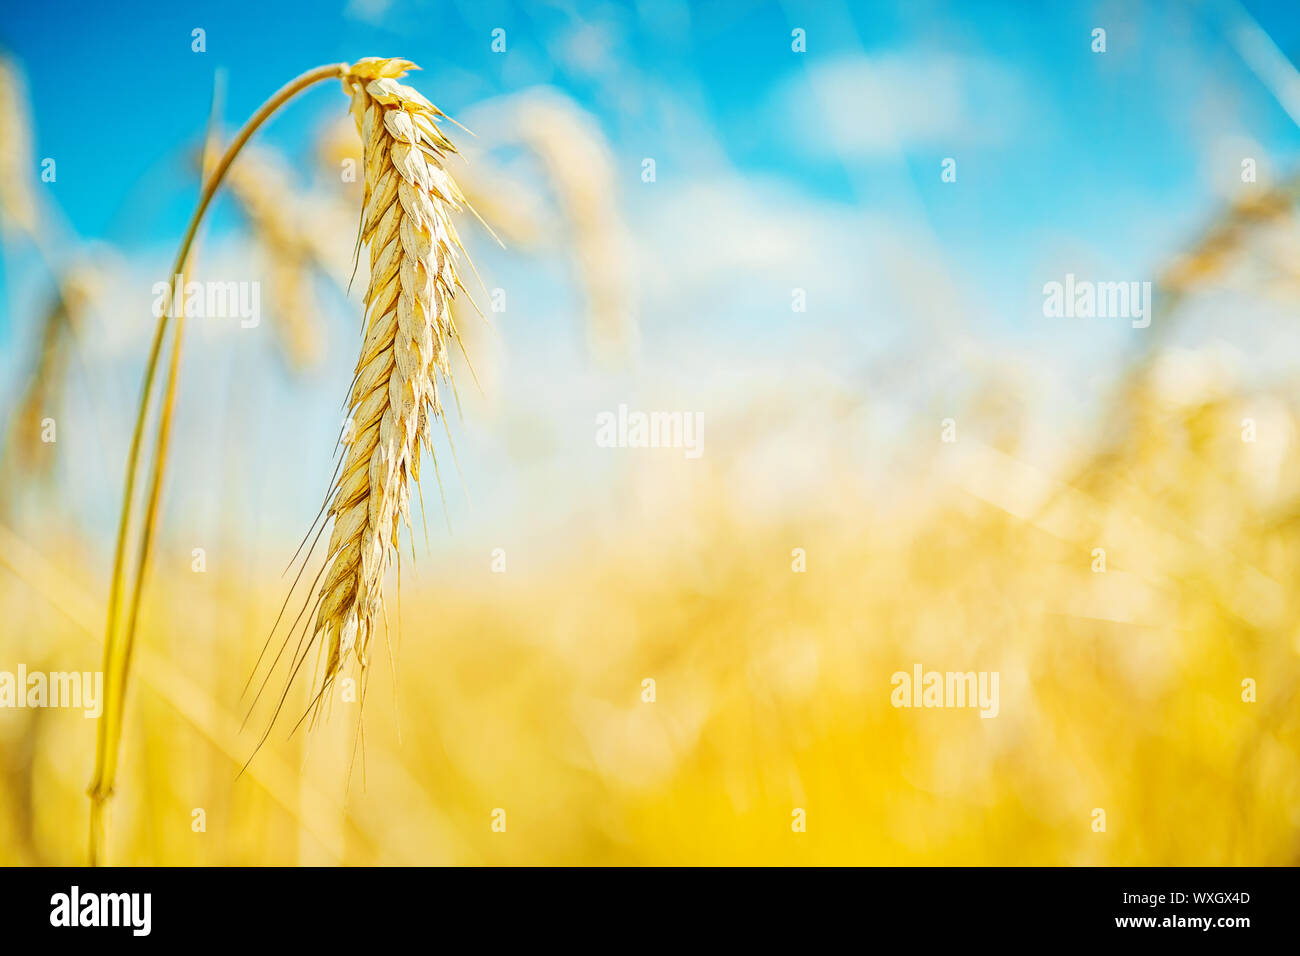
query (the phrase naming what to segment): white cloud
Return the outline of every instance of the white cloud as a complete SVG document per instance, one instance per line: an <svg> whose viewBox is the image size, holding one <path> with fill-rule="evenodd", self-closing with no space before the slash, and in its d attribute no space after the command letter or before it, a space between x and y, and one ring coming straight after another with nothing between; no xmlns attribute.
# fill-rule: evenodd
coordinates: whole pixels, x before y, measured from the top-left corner
<svg viewBox="0 0 1300 956"><path fill-rule="evenodd" d="M804 151L817 155L831 151L847 157L885 157L907 147L998 142L1023 123L1028 98L1019 76L997 61L977 57L915 54L845 57L815 64L780 86L774 94L770 114Z"/></svg>
<svg viewBox="0 0 1300 956"><path fill-rule="evenodd" d="M374 25L378 25L382 23L391 5L391 0L349 0L344 10L344 17Z"/></svg>

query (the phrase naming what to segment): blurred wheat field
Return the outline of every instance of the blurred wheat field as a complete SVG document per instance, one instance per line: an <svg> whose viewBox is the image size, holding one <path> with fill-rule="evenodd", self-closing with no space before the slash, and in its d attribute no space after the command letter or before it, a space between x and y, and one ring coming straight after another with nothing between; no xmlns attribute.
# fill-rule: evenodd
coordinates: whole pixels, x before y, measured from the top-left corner
<svg viewBox="0 0 1300 956"><path fill-rule="evenodd" d="M823 485L818 499L768 520L730 504L722 474L688 484L605 541L573 541L535 567L503 574L426 559L418 583L402 582L395 708L387 672L373 681L364 745L349 789L338 781L349 757L355 710L335 704L329 728L309 741L276 739L254 779L234 777L251 738L232 733L238 688L281 593L207 575L170 575L155 582L144 642L166 690L141 685L128 716L127 753L115 814L115 858L131 864L441 863L700 863L1289 864L1297 860L1296 610L1288 582L1300 553L1290 502L1249 488L1256 471L1239 446L1240 398L1184 407L1152 397L1150 421L1137 421L1097 476L1068 491L972 436L934 451L938 505L877 509L846 474ZM4 859L16 863L76 863L81 849L89 723L79 713L31 710L5 747ZM1002 680L1000 715L983 721L972 711L891 708L889 676L916 661L931 667L999 670ZM44 594L6 575L11 624L32 642L29 660L95 661L95 641ZM1278 462L1280 488L1294 486L1294 448ZM1107 573L1090 570L1095 541L1109 542ZM1241 679L1258 680L1259 702L1242 703ZM791 548L807 550L808 571L791 573ZM807 833L791 832L792 809L807 811ZM1106 833L1088 826L1095 807L1107 809ZM191 832L193 809L206 810L207 832ZM496 809L506 810L506 832L490 828ZM643 679L655 681L655 701L643 700Z"/></svg>
<svg viewBox="0 0 1300 956"><path fill-rule="evenodd" d="M320 500L353 373L371 261L353 257L366 180L357 124L336 98L304 96L233 165L200 246L198 274L264 289L258 322L193 321L180 367L173 460L147 576L105 857L116 865L1300 865L1300 358L1292 348L1297 269L1297 176L1285 174L1288 139L1240 135L1239 79L1205 97L1189 75L1151 65L1191 101L1178 148L1220 150L1228 162L1163 193L1167 169L1147 181L1128 152L1094 155L1065 137L1085 167L1038 155L1041 139L1077 133L1046 123L1016 77L1069 78L1058 109L1086 106L1088 92L1117 115L1137 74L1123 27L1110 60L1088 66L961 48L937 57L925 44L818 57L821 42L856 42L829 4L807 64L760 92L753 50L728 60L728 45L751 42L749 11L663 18L661 38L688 31L676 55L706 76L697 88L674 73L670 56L636 67L617 8L587 11L580 29L500 67L448 65L440 50L415 83L476 133L451 171L485 222L457 213L475 268L448 309L467 357L448 348L459 385L434 436L440 471L415 474L415 512L360 692L341 679L324 700L320 722L294 727L311 710L311 675L292 686L261 748L293 656L257 669L273 627L301 607L322 557L308 557L302 588L284 571ZM189 212L201 126L149 148L183 187L152 168L136 187L117 181L126 234L92 242L67 227L59 191L31 176L55 131L32 127L22 66L50 89L39 57L0 57L0 673L99 671L103 665L114 518L150 325L150 289L174 247L172 199ZM74 707L0 707L0 866L85 864L97 722ZM1154 277L1155 321L1050 318L1039 292L1063 275ZM894 676L916 670L997 675L996 715L972 707L897 707ZM629 406L703 421L702 449L606 447L599 417ZM920 183L936 153L961 152L962 192ZM1261 156L1259 180L1239 178L1240 153ZM1085 146L1109 133L1108 123L1079 123ZM213 106L208 145L232 141ZM208 95L214 71L175 79ZM166 242L131 231L153 214ZM1073 220L1047 200L1080 194ZM790 24L772 28L785 58Z"/></svg>

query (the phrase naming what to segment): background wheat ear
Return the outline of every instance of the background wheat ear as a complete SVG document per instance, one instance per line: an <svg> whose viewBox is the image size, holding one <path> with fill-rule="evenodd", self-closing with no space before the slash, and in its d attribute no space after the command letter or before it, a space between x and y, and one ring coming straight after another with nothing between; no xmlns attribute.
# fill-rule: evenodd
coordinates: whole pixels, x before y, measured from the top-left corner
<svg viewBox="0 0 1300 956"><path fill-rule="evenodd" d="M565 250L572 259L584 295L587 342L591 356L601 363L617 366L636 355L639 337L630 264L630 243L617 199L617 177L611 147L595 117L566 95L554 89L540 87L489 100L467 111L468 123L484 136L469 145L462 184L473 205L510 244L526 249L549 245ZM518 146L540 166L538 185L550 198L545 203L515 175L521 159L505 161L493 155L500 146Z"/></svg>
<svg viewBox="0 0 1300 956"><path fill-rule="evenodd" d="M26 106L25 85L17 63L0 53L0 219L7 228L18 229L28 234L34 234L37 226L37 206L32 185L31 125Z"/></svg>
<svg viewBox="0 0 1300 956"><path fill-rule="evenodd" d="M635 351L638 330L632 303L629 269L630 255L621 217L611 198L617 194L615 168L610 148L595 118L566 96L547 88L515 95L507 112L508 129L540 159L559 204L586 296L588 345L596 356L613 363Z"/></svg>
<svg viewBox="0 0 1300 956"><path fill-rule="evenodd" d="M102 290L104 279L101 269L89 259L73 263L62 276L41 317L38 343L32 359L28 384L15 410L8 442L8 465L30 478L47 477L53 463L54 445L40 440L43 419L56 417L67 379L68 365L76 339L84 327L88 311Z"/></svg>
<svg viewBox="0 0 1300 956"><path fill-rule="evenodd" d="M268 147L248 147L230 169L228 175L229 188L248 224L265 259L276 337L287 365L296 373L316 365L322 354L322 331L312 319L319 311L312 293L313 266L317 264L319 239L311 221L309 198L295 188L288 164L284 157Z"/></svg>
<svg viewBox="0 0 1300 956"><path fill-rule="evenodd" d="M364 189L358 244L366 248L370 265L360 352L347 402L350 418L343 440L341 467L326 496L329 503L322 520L333 522L320 588L290 663L290 686L314 647L325 660L309 712L314 720L340 671L354 663L359 672L362 704L372 639L384 612L384 578L398 545L401 524L410 529L411 487L418 487L422 447L432 453L432 423L444 416L437 379L453 387L448 357L451 342L461 343L449 306L461 286L456 264L463 251L450 216L465 206L465 199L443 165L455 148L439 127L444 115L413 89L396 80L414 65L402 60L371 58L352 65L343 79L363 146ZM276 708L277 717L290 689L287 685Z"/></svg>

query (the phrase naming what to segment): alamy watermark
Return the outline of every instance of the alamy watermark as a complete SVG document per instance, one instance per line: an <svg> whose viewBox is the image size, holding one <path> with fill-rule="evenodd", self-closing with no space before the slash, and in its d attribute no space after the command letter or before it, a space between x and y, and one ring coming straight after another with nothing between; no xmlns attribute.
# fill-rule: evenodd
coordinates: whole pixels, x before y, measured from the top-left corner
<svg viewBox="0 0 1300 956"><path fill-rule="evenodd" d="M73 885L68 893L56 893L51 898L50 925L54 927L129 927L135 937L148 936L151 932L151 892L116 893L82 893L78 885Z"/></svg>
<svg viewBox="0 0 1300 956"><path fill-rule="evenodd" d="M1043 315L1049 318L1129 318L1133 328L1147 328L1151 323L1152 285L1151 281L1106 281L1076 280L1074 273L1067 273L1064 282L1051 281L1043 286Z"/></svg>
<svg viewBox="0 0 1300 956"><path fill-rule="evenodd" d="M25 665L20 664L16 672L0 671L0 708L65 708L82 709L87 719L97 718L102 714L103 696L103 672L28 672Z"/></svg>
<svg viewBox="0 0 1300 956"><path fill-rule="evenodd" d="M921 664L916 663L911 673L900 671L894 673L890 679L894 689L891 694L891 703L896 708L979 708L981 718L997 717L999 710L999 672L950 672L924 671Z"/></svg>
<svg viewBox="0 0 1300 956"><path fill-rule="evenodd" d="M633 411L625 404L619 404L617 412L603 411L597 414L595 440L599 448L663 448L682 449L687 459L698 459L702 454L702 412Z"/></svg>
<svg viewBox="0 0 1300 956"><path fill-rule="evenodd" d="M161 281L154 283L151 290L154 297L152 308L156 319L165 313L175 316L183 315L190 318L238 319L242 328L253 328L260 324L260 283L256 281L196 281L184 282L182 274L177 274L171 282Z"/></svg>

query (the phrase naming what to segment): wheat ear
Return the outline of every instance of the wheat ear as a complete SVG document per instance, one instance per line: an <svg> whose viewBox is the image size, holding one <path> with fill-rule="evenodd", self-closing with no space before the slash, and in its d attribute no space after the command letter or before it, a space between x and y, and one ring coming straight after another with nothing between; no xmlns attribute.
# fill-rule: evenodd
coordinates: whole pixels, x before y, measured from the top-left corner
<svg viewBox="0 0 1300 956"><path fill-rule="evenodd" d="M449 307L460 285L456 264L462 249L450 216L465 205L463 197L443 165L455 148L438 127L444 115L413 89L396 81L415 65L405 60L370 58L351 65L343 83L352 100L352 114L363 143L364 191L358 242L367 249L370 266L360 353L347 402L350 416L343 442L343 459L324 518L334 520L315 610L291 662L290 685L313 647L324 647L326 663L312 707L313 717L339 672L355 661L364 686L370 644L384 610L384 580L403 522L410 530L410 495L419 480L422 446L432 454L431 427L443 414L436 381L440 377L450 385L449 343L460 340Z"/></svg>

